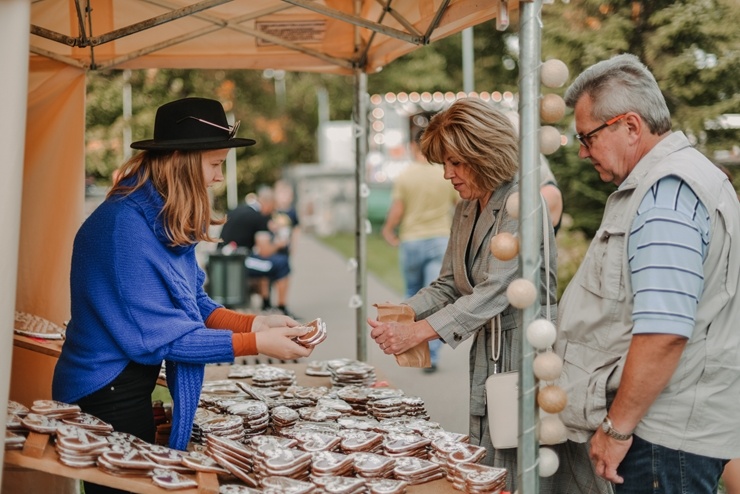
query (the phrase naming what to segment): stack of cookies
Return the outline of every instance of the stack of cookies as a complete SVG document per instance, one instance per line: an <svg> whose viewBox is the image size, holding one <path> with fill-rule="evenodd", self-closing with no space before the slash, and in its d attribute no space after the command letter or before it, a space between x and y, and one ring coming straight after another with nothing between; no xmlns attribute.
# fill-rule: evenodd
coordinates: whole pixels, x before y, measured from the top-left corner
<svg viewBox="0 0 740 494"><path fill-rule="evenodd" d="M383 450L385 455L391 457L415 457L425 459L429 457L427 447L432 441L418 434L387 434L383 442Z"/></svg>
<svg viewBox="0 0 740 494"><path fill-rule="evenodd" d="M383 448L383 436L376 432L368 430L352 429L344 429L337 432L341 438L340 447L341 451L347 454L358 452L381 453Z"/></svg>
<svg viewBox="0 0 740 494"><path fill-rule="evenodd" d="M226 412L234 416L241 417L243 421L244 433L244 437L249 437L265 433L270 423L270 418L269 409L266 403L258 400L246 400L241 402L235 403L226 408Z"/></svg>
<svg viewBox="0 0 740 494"><path fill-rule="evenodd" d="M98 458L103 452L109 449L110 444L105 437L82 428L70 425L60 425L56 431L55 448L57 452L59 461L68 466L76 468L83 468L96 466Z"/></svg>
<svg viewBox="0 0 740 494"><path fill-rule="evenodd" d="M391 478L393 475L393 471L396 463L394 459L382 455L371 453L360 452L349 455L353 458L355 472L357 476L365 478Z"/></svg>
<svg viewBox="0 0 740 494"><path fill-rule="evenodd" d="M367 405L369 400L369 395L372 389L360 386L347 386L340 389L338 389L336 393L338 397L348 403L352 408L352 415L366 416L368 411Z"/></svg>
<svg viewBox="0 0 740 494"><path fill-rule="evenodd" d="M256 369L252 378L253 385L258 388L270 388L279 391L284 391L296 383L296 378L295 371L267 365L259 365Z"/></svg>
<svg viewBox="0 0 740 494"><path fill-rule="evenodd" d="M408 483L402 480L390 479L368 479L366 482L366 486L368 490L368 494L405 494Z"/></svg>
<svg viewBox="0 0 740 494"><path fill-rule="evenodd" d="M475 463L458 463L452 471L452 481L454 488L465 492L488 493L498 492L505 488L507 471L503 468L499 468L482 465Z"/></svg>
<svg viewBox="0 0 740 494"><path fill-rule="evenodd" d="M374 366L360 361L353 361L349 363L343 363L339 364L335 361L329 361L326 366L331 374L331 382L334 387L340 387L353 385L358 386L372 386L377 381Z"/></svg>
<svg viewBox="0 0 740 494"><path fill-rule="evenodd" d="M394 470L394 475L396 479L403 480L413 485L429 482L439 479L444 478L445 474L439 464L423 459L403 457L397 458Z"/></svg>
<svg viewBox="0 0 740 494"><path fill-rule="evenodd" d="M292 426L298 421L300 417L298 412L294 409L287 406L277 406L270 409L271 427L276 434L280 434L280 432L283 428Z"/></svg>
<svg viewBox="0 0 740 494"><path fill-rule="evenodd" d="M340 477L352 475L353 467L353 463L352 458L345 454L327 451L312 453L311 473L312 478L334 476Z"/></svg>
<svg viewBox="0 0 740 494"><path fill-rule="evenodd" d="M327 335L326 325L319 317L305 326L311 329L303 335L295 337L294 340L298 343L308 348L313 348L325 340Z"/></svg>
<svg viewBox="0 0 740 494"><path fill-rule="evenodd" d="M245 427L242 417L230 415L214 415L209 418L199 423L200 433L207 438L210 436L216 436L235 441L241 441L245 435Z"/></svg>
<svg viewBox="0 0 740 494"><path fill-rule="evenodd" d="M253 451L243 443L214 435L208 435L206 443L206 453L217 462L220 466L224 468L237 478L249 486L255 488L259 485L256 478L252 473L253 467Z"/></svg>
<svg viewBox="0 0 740 494"><path fill-rule="evenodd" d="M312 476L313 483L319 487L322 493L341 494L367 494L366 482L364 479L340 476Z"/></svg>
<svg viewBox="0 0 740 494"><path fill-rule="evenodd" d="M287 448L277 447L271 448L266 446L257 449L253 458L254 466L254 473L263 485L265 478L275 476L302 481L308 481L310 478L311 454L294 448Z"/></svg>

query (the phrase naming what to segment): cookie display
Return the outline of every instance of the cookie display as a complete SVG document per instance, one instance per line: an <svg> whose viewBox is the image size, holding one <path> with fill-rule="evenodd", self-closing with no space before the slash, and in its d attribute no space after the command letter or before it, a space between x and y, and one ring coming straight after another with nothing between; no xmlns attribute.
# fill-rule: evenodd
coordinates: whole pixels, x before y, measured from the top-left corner
<svg viewBox="0 0 740 494"><path fill-rule="evenodd" d="M463 478L466 492L473 494L477 494L497 492L505 488L507 472L506 469L474 464L465 464L473 468L464 474Z"/></svg>
<svg viewBox="0 0 740 494"><path fill-rule="evenodd" d="M170 490L183 489L197 487L198 483L193 479L170 469L157 468L152 471L151 478L153 483L159 487Z"/></svg>
<svg viewBox="0 0 740 494"><path fill-rule="evenodd" d="M262 487L266 490L270 490L284 494L309 494L315 490L315 487L312 483L278 476L269 476L262 479Z"/></svg>
<svg viewBox="0 0 740 494"><path fill-rule="evenodd" d="M439 479L444 478L445 474L440 465L430 461L417 458L404 457L397 458L395 467L393 471L395 479L407 481L411 485L415 485L430 482Z"/></svg>
<svg viewBox="0 0 740 494"><path fill-rule="evenodd" d="M341 441L340 437L334 434L322 432L303 431L295 434L293 437L298 443L298 448L308 452L314 452L331 451L337 448Z"/></svg>
<svg viewBox="0 0 740 494"><path fill-rule="evenodd" d="M331 382L333 386L338 387L354 385L359 386L371 386L377 381L374 366L358 361L349 361L344 359L333 361L327 361L327 367L330 373Z"/></svg>
<svg viewBox="0 0 740 494"><path fill-rule="evenodd" d="M48 434L52 435L56 432L56 428L62 423L58 420L48 416L36 413L29 413L20 419L22 426L31 431L43 434Z"/></svg>
<svg viewBox="0 0 740 494"><path fill-rule="evenodd" d="M368 490L368 494L402 494L406 492L408 483L402 480L392 479L368 479L366 482L366 486Z"/></svg>
<svg viewBox="0 0 740 494"><path fill-rule="evenodd" d="M338 431L338 436L341 438L340 449L343 453L349 454L356 452L378 453L382 452L383 442L383 436L376 432L368 430L352 429L347 429Z"/></svg>
<svg viewBox="0 0 740 494"><path fill-rule="evenodd" d="M261 489L257 489L242 485L238 484L224 484L219 487L219 494L263 494L264 491Z"/></svg>
<svg viewBox="0 0 740 494"><path fill-rule="evenodd" d="M316 477L312 479L314 484L321 488L324 493L331 494L363 494L367 492L365 479L340 476L324 476L322 477Z"/></svg>
<svg viewBox="0 0 740 494"><path fill-rule="evenodd" d="M31 407L30 412L46 416L52 418L61 418L74 416L82 412L79 406L58 401L52 400L35 400Z"/></svg>
<svg viewBox="0 0 740 494"><path fill-rule="evenodd" d="M253 377L256 369L256 365L238 364L232 364L229 369L228 378L231 379L238 379L249 378Z"/></svg>
<svg viewBox="0 0 740 494"><path fill-rule="evenodd" d="M271 424L275 432L279 434L281 429L292 426L299 420L300 416L296 410L287 406L278 406L271 409L270 412Z"/></svg>
<svg viewBox="0 0 740 494"><path fill-rule="evenodd" d="M274 390L283 391L295 384L296 380L295 371L288 369L283 369L278 367L265 365L258 365L252 378L252 386L259 388L271 388Z"/></svg>
<svg viewBox="0 0 740 494"><path fill-rule="evenodd" d="M50 340L63 340L65 337L65 328L46 319L36 315L18 311L15 311L14 332L17 334L28 337Z"/></svg>
<svg viewBox="0 0 740 494"><path fill-rule="evenodd" d="M388 434L383 441L383 451L386 456L393 457L415 457L428 459L427 447L432 441L420 435L414 434Z"/></svg>
<svg viewBox="0 0 740 494"><path fill-rule="evenodd" d="M6 450L11 450L22 449L25 443L26 438L24 435L16 433L6 429L5 433L4 448Z"/></svg>
<svg viewBox="0 0 740 494"><path fill-rule="evenodd" d="M114 430L112 425L92 415L85 413L79 413L73 416L62 418L61 421L65 424L72 425L92 431L102 433L112 432Z"/></svg>
<svg viewBox="0 0 740 494"><path fill-rule="evenodd" d="M305 370L305 374L309 376L322 377L329 377L332 375L328 369L326 361L309 361Z"/></svg>
<svg viewBox="0 0 740 494"><path fill-rule="evenodd" d="M344 454L328 451L321 451L312 454L311 472L312 476L316 477L339 476L339 477L351 475L353 468L353 462L352 458ZM322 486L318 482L317 485Z"/></svg>
<svg viewBox="0 0 740 494"><path fill-rule="evenodd" d="M354 464L354 468L356 475L366 478L389 478L393 475L393 471L396 463L394 459L379 454L360 452L350 454Z"/></svg>
<svg viewBox="0 0 740 494"><path fill-rule="evenodd" d="M181 461L182 465L194 471L199 472L222 474L228 473L229 472L222 467L211 457L204 453L196 451L192 451L182 456Z"/></svg>
<svg viewBox="0 0 740 494"><path fill-rule="evenodd" d="M13 414L22 417L31 411L26 406L18 402L12 400L8 400L7 411L8 414Z"/></svg>

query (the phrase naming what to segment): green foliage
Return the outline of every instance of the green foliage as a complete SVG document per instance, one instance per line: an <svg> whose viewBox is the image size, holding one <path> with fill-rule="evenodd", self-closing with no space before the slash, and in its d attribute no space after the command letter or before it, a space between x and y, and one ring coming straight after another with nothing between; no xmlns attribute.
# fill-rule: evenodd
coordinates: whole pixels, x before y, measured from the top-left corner
<svg viewBox="0 0 740 494"><path fill-rule="evenodd" d="M738 130L706 129L705 124L724 113L740 113L740 7L738 0L661 0L643 1L621 0L573 0L543 5L542 59L561 58L570 68L571 80L587 66L618 53L630 52L639 56L654 72L672 112L674 129L685 131L706 154L738 144ZM149 138L157 106L184 96L216 97L231 107L242 123L240 135L257 139L257 146L237 150L238 196L256 189L259 184L275 182L285 165L318 162L316 131L319 123L318 92L325 89L329 96L331 120L351 120L353 107L353 81L351 77L310 73L284 73L284 105L280 105L279 85L260 71L240 70L146 70L132 71L133 116L131 123L134 140ZM462 35L456 34L415 50L368 77L368 93L458 91L462 89ZM87 115L87 171L101 184L108 183L111 173L123 161L122 71L89 73ZM554 173L564 193L565 211L573 217L573 228L591 236L598 225L606 198L615 186L601 182L589 162L577 158L578 147L571 143L549 157ZM475 89L479 91L516 91L519 68L516 11L508 31L498 32L490 21L474 27ZM558 126L566 135L573 136L572 117L569 113ZM225 191L215 198L217 207L225 208ZM542 90L562 94L564 88Z"/></svg>

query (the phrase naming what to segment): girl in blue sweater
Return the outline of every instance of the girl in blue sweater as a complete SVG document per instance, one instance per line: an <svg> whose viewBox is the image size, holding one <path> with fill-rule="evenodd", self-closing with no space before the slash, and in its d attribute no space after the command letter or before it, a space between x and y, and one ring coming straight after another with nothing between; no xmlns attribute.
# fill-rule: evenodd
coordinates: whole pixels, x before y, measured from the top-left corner
<svg viewBox="0 0 740 494"><path fill-rule="evenodd" d="M229 126L221 103L210 99L186 98L163 105L157 112L153 139L132 143L133 148L143 150L122 166L118 180L103 203L87 218L75 237L71 270L71 320L66 331L67 337L54 373L52 391L54 400L79 404L82 409L112 424L117 431L128 432L153 443L155 431L151 397L162 364L165 360L168 385L173 398L173 415L170 447L184 450L188 443L207 363L230 362L237 356L261 354L285 360L308 356L312 352L291 339L308 331L290 317L245 315L223 308L208 297L203 288L205 274L196 262L195 247L199 241L217 241L208 234L209 226L223 222L212 218L207 187L224 180L221 169L229 148L253 145L255 140L234 137L239 124ZM112 491L88 485L86 494Z"/></svg>

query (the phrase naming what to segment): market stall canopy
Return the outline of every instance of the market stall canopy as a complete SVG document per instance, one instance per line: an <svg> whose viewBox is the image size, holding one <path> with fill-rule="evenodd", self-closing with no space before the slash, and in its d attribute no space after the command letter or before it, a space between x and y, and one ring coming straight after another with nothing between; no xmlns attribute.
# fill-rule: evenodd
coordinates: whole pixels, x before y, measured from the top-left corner
<svg viewBox="0 0 740 494"><path fill-rule="evenodd" d="M179 0L38 0L32 3L31 35L31 62L51 59L84 69L127 68L279 69L351 74L356 67L371 74L398 57L433 41L494 18L498 9L498 1L462 0L208 0L199 2Z"/></svg>
<svg viewBox="0 0 740 494"><path fill-rule="evenodd" d="M374 72L398 57L428 43L496 17L500 5L498 1L458 0L149 0L38 0L31 2L30 21L30 63L20 245L18 267L16 310L37 314L59 323L69 318L69 269L73 237L84 217L85 125L85 76L89 70L167 68L238 69L277 69L345 74ZM0 25L17 22L8 16L0 19ZM48 246L54 245L55 255L48 256ZM518 2L507 2L508 8L518 8Z"/></svg>

